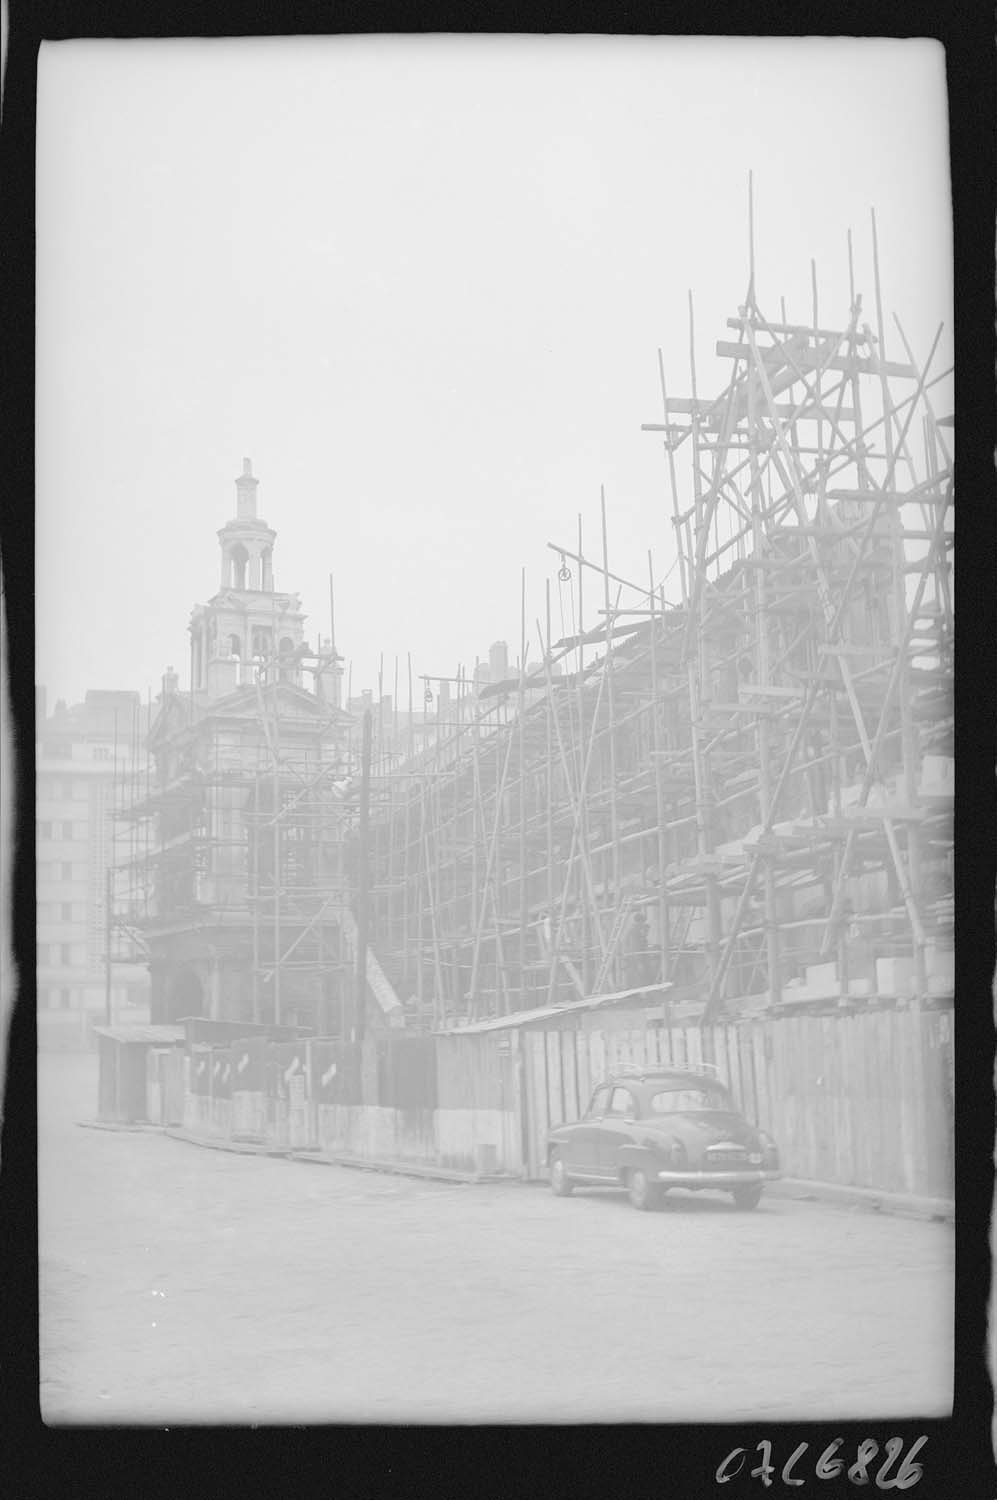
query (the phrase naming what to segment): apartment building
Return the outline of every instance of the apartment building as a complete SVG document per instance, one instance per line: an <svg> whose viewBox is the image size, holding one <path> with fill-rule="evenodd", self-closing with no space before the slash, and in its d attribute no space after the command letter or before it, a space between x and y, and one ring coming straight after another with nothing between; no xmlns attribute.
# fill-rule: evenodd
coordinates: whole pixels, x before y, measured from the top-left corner
<svg viewBox="0 0 997 1500"><path fill-rule="evenodd" d="M113 811L130 779L138 775L148 714L137 692L88 690L82 703L70 707L60 701L49 716L44 687L36 692L37 737L36 776L37 970L39 1043L42 1047L90 1045L92 1024L101 1024L106 1014L107 934L107 872L126 854L116 833ZM149 972L132 940L116 925L112 929L111 1006L115 1021L148 1020Z"/></svg>

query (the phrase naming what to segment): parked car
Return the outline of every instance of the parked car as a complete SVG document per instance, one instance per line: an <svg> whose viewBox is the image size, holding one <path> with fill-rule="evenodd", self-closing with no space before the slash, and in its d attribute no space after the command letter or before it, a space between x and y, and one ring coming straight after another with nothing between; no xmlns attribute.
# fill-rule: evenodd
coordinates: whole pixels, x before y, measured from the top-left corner
<svg viewBox="0 0 997 1500"><path fill-rule="evenodd" d="M779 1177L779 1155L775 1142L741 1115L714 1068L705 1065L619 1071L599 1085L582 1119L549 1131L547 1157L552 1191L567 1197L577 1185L624 1186L634 1207L647 1211L656 1207L669 1187L730 1191L737 1209L754 1210L761 1198L765 1181Z"/></svg>

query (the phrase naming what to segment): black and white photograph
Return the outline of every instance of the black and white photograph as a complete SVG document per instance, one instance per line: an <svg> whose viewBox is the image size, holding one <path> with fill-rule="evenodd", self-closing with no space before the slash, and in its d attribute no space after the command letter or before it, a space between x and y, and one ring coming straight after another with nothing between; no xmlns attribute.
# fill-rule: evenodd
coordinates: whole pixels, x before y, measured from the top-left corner
<svg viewBox="0 0 997 1500"><path fill-rule="evenodd" d="M929 38L391 34L43 42L37 78L35 780L40 1406L48 1427L755 1423L944 1419L953 1413L955 1189L953 792L954 460L953 233L944 47ZM927 1456L906 1445L865 1456L865 1479L909 1487ZM797 1466L812 1489L856 1455L813 1448Z"/></svg>

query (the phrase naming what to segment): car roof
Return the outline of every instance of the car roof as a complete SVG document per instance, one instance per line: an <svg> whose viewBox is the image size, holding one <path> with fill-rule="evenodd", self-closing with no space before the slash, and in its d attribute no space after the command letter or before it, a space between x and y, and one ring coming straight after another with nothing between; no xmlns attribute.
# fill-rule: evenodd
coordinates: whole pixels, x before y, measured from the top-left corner
<svg viewBox="0 0 997 1500"><path fill-rule="evenodd" d="M603 1084L628 1086L646 1084L650 1085L664 1081L678 1080L690 1084L706 1081L725 1089L726 1085L716 1068L709 1064L674 1064L647 1068L639 1067L618 1069L603 1079Z"/></svg>

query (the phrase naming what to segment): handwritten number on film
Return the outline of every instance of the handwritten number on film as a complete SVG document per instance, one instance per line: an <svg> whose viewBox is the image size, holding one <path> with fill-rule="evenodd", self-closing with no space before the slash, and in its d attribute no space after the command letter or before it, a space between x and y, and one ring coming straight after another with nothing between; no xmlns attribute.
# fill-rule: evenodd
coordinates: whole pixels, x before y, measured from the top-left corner
<svg viewBox="0 0 997 1500"><path fill-rule="evenodd" d="M912 1446L893 1477L886 1477L902 1453L903 1439L895 1436L886 1441L884 1460L875 1476L875 1486L881 1489L909 1489L919 1481L923 1472L923 1466L914 1459L928 1439L922 1435ZM875 1439L867 1438L859 1445L855 1460L847 1469L847 1478L858 1487L869 1484L872 1476L869 1470L881 1450ZM814 1473L818 1480L836 1478L846 1466L843 1459L834 1457L844 1440L839 1438L828 1445L817 1461ZM765 1486L771 1486L776 1470L772 1463L772 1444L763 1439L756 1447L761 1456L761 1463L749 1472L752 1478L760 1478ZM733 1479L741 1470L746 1460L746 1449L736 1447L721 1463L716 1473L716 1483L721 1484ZM793 1452L782 1469L781 1480L786 1486L802 1486L806 1480L792 1473L810 1445L803 1441Z"/></svg>

